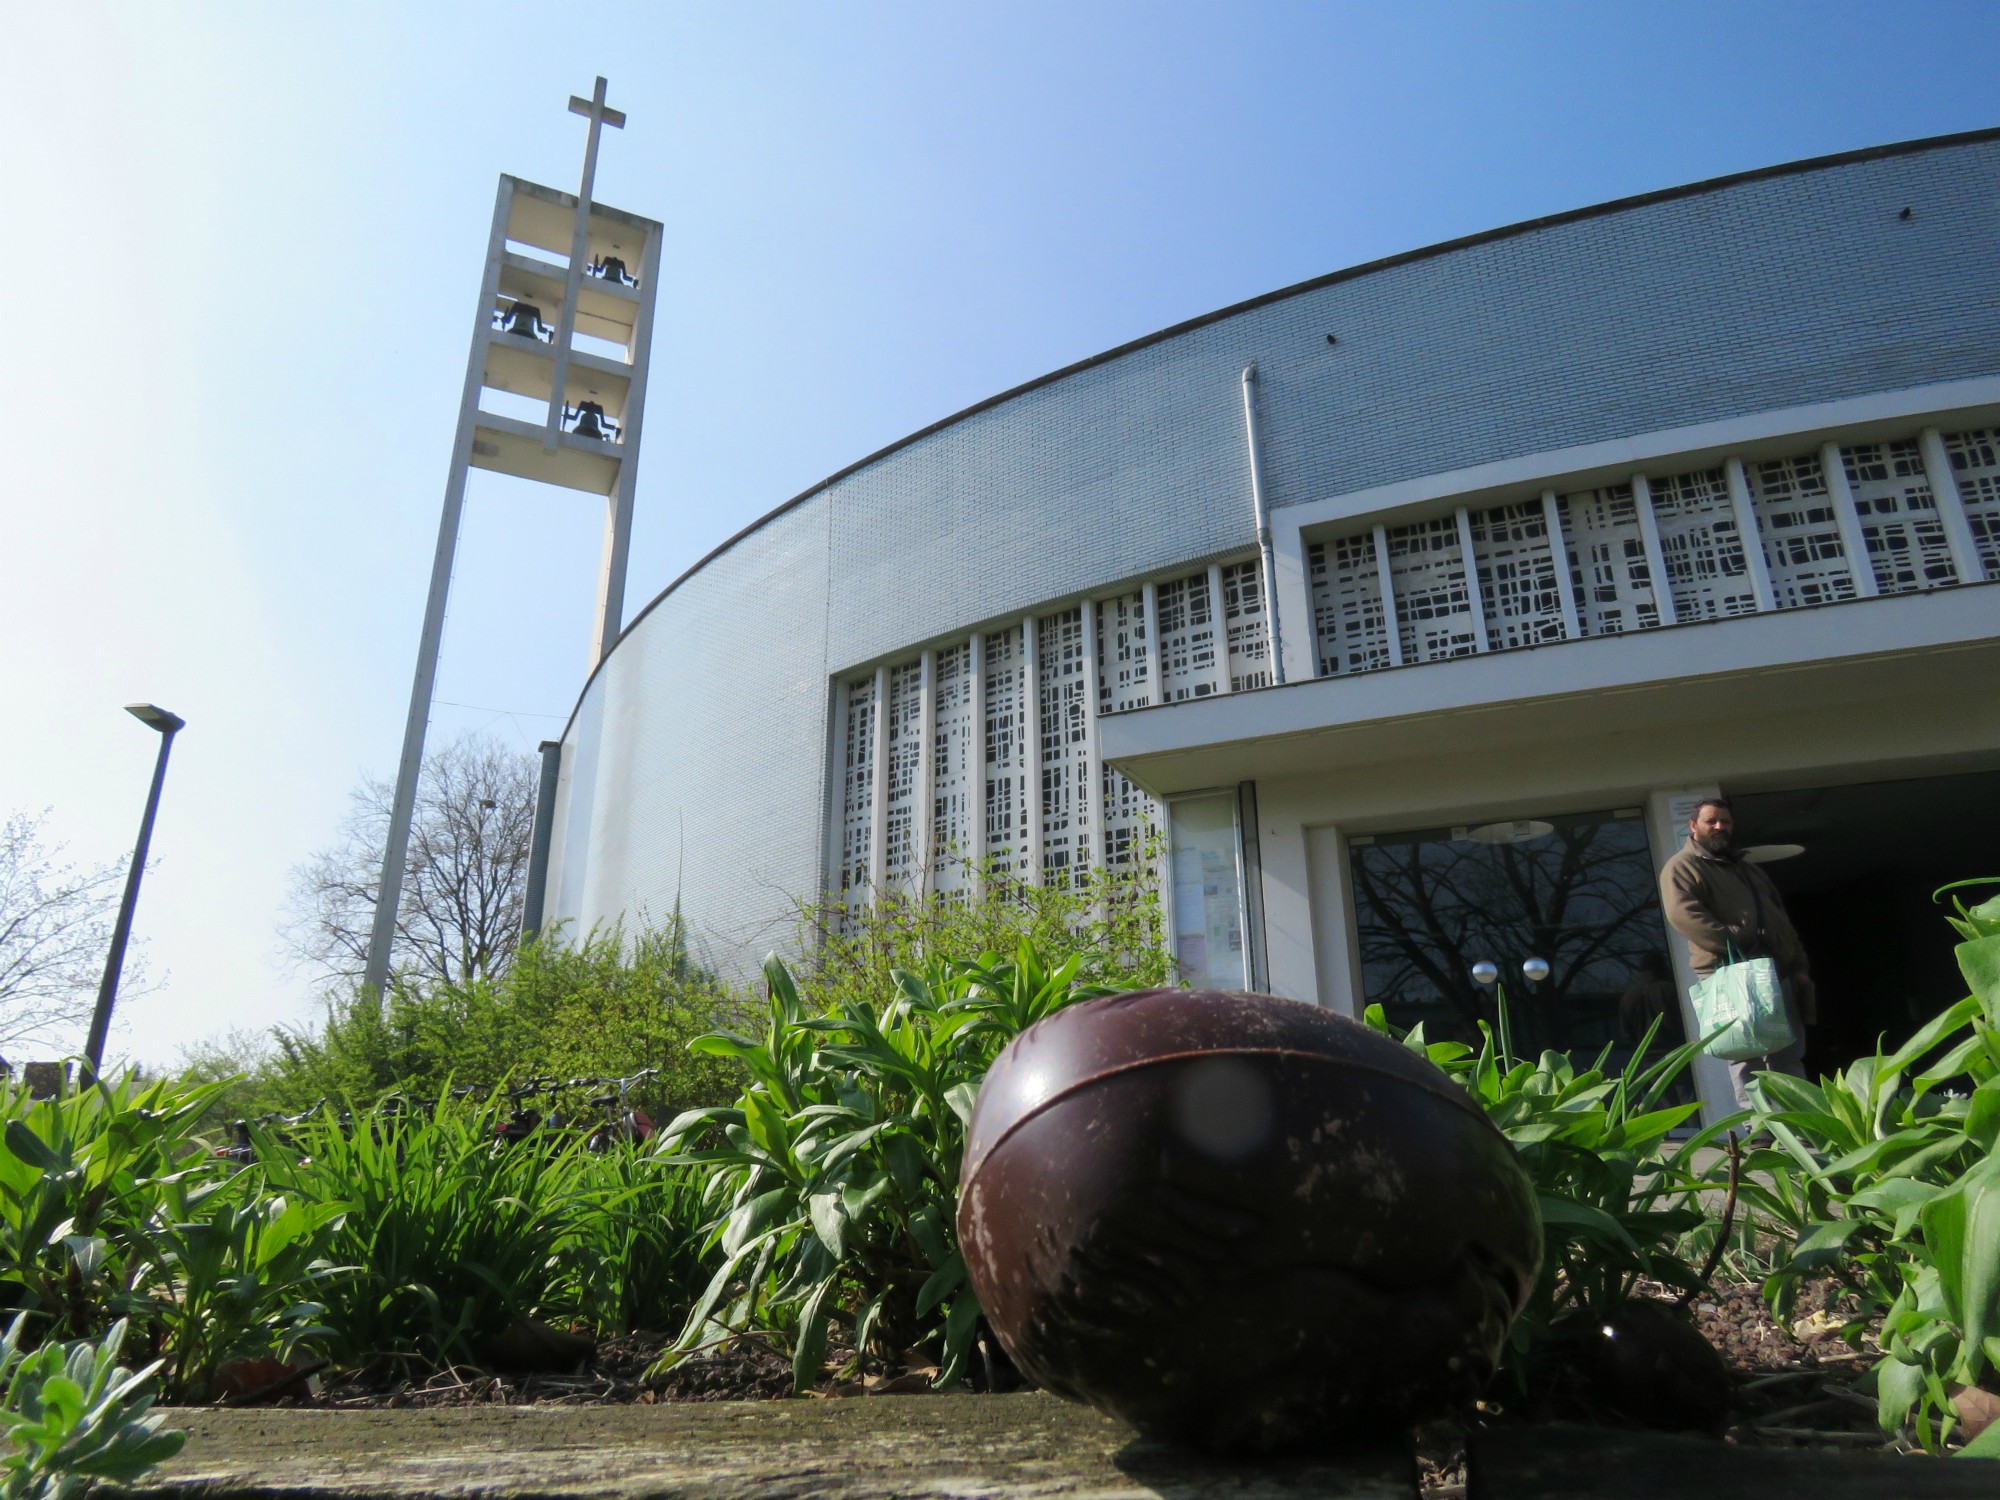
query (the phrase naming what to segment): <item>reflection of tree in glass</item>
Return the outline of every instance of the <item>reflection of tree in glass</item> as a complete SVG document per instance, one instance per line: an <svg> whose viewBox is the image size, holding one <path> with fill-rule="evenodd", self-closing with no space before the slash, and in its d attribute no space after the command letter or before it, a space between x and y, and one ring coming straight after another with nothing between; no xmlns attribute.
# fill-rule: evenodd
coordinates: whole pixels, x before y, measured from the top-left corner
<svg viewBox="0 0 2000 1500"><path fill-rule="evenodd" d="M1494 998L1470 978L1471 965L1483 958L1499 963L1503 982L1518 1000L1527 998L1517 967L1529 955L1548 959L1552 973L1511 1016L1519 1047L1563 1046L1579 1024L1615 1024L1615 1003L1645 955L1662 950L1663 938L1643 824L1635 820L1582 817L1558 821L1550 833L1527 842L1492 845L1433 831L1351 848L1360 954L1367 997L1410 1022L1444 1006L1453 1020L1443 1029L1470 1038L1478 1019L1494 1020Z"/></svg>

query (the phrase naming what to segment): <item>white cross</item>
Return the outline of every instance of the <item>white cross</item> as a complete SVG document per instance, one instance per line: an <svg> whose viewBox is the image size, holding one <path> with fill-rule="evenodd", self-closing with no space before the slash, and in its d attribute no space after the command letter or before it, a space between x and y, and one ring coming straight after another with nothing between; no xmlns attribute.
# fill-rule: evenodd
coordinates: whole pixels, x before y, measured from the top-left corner
<svg viewBox="0 0 2000 1500"><path fill-rule="evenodd" d="M593 96L589 99L571 95L569 102L569 112L584 116L590 120L579 198L587 202L591 196L601 127L607 124L614 128L623 128L627 119L623 112L606 105L607 80L599 75L595 81Z"/></svg>

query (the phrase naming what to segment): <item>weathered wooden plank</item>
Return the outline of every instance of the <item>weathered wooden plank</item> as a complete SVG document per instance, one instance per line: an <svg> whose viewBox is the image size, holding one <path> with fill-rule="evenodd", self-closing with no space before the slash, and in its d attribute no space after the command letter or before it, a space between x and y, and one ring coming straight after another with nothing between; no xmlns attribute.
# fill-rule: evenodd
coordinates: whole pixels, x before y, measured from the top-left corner
<svg viewBox="0 0 2000 1500"><path fill-rule="evenodd" d="M1991 1461L1738 1446L1707 1439L1570 1426L1481 1430L1469 1443L1467 1500L1765 1500L1799 1496L1817 1500L1949 1500L2000 1497L2000 1464Z"/></svg>
<svg viewBox="0 0 2000 1500"><path fill-rule="evenodd" d="M1218 1464L1136 1440L1129 1430L1090 1410L1036 1392L1009 1396L935 1396L593 1408L514 1407L408 1411L186 1410L166 1414L191 1434L183 1452L141 1486L97 1492L159 1500L415 1500L419 1496L586 1500L1105 1500L1414 1500L1414 1461L1407 1445L1347 1458L1264 1465Z"/></svg>

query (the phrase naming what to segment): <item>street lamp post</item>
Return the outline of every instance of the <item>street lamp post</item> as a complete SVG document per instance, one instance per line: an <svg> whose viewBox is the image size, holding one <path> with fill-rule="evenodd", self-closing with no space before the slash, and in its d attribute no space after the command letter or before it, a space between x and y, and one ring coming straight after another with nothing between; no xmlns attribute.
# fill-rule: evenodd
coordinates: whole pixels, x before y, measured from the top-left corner
<svg viewBox="0 0 2000 1500"><path fill-rule="evenodd" d="M173 738L186 722L176 715L149 703L127 705L125 710L162 735L156 765L120 907L84 1053L86 1081L94 1081L99 1072L128 939Z"/></svg>

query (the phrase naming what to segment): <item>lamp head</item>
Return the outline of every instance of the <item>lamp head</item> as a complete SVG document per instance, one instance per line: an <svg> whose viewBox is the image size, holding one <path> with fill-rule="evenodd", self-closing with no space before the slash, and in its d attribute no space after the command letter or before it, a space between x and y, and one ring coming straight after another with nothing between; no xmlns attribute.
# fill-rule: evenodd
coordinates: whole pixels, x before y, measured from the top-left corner
<svg viewBox="0 0 2000 1500"><path fill-rule="evenodd" d="M185 721L178 716L151 703L126 704L126 711L154 730L163 734L173 734L184 727Z"/></svg>

